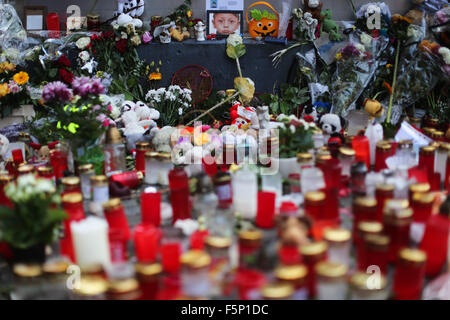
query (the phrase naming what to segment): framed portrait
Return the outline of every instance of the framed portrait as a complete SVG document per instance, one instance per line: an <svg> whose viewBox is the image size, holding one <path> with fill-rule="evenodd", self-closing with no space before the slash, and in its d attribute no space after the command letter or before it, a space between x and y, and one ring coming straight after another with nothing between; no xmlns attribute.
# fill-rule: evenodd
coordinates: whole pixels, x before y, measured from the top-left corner
<svg viewBox="0 0 450 320"><path fill-rule="evenodd" d="M207 35L215 34L219 38L223 38L227 37L231 34L243 34L243 22L244 18L243 11L227 10L228 11L217 10L211 11L207 11Z"/></svg>
<svg viewBox="0 0 450 320"><path fill-rule="evenodd" d="M41 31L46 29L45 24L46 14L47 8L44 6L25 6L24 9L24 26L27 31Z"/></svg>

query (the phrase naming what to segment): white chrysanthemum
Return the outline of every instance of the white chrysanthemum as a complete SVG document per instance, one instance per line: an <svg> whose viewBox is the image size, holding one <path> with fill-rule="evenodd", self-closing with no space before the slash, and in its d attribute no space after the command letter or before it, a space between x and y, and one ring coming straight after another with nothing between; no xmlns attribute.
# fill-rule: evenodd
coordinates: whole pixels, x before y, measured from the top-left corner
<svg viewBox="0 0 450 320"><path fill-rule="evenodd" d="M78 49L83 50L89 45L91 41L89 37L83 37L78 40L77 39L76 45Z"/></svg>
<svg viewBox="0 0 450 320"><path fill-rule="evenodd" d="M361 35L360 39L362 44L365 46L370 46L372 44L373 38L368 34L363 32Z"/></svg>
<svg viewBox="0 0 450 320"><path fill-rule="evenodd" d="M243 40L241 36L236 34L232 34L228 36L227 41L227 45L236 46L243 44Z"/></svg>
<svg viewBox="0 0 450 320"><path fill-rule="evenodd" d="M79 53L79 57L83 62L87 62L90 58L90 54L86 51L83 51Z"/></svg>
<svg viewBox="0 0 450 320"><path fill-rule="evenodd" d="M445 47L441 47L438 52L442 56L444 60L447 65L450 65L450 49Z"/></svg>

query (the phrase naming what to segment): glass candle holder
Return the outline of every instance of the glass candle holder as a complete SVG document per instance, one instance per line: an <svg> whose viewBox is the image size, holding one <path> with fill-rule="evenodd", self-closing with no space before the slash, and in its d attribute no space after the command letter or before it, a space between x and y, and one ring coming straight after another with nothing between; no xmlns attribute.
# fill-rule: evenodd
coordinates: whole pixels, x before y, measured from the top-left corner
<svg viewBox="0 0 450 320"><path fill-rule="evenodd" d="M375 284L370 278L374 275L363 272L357 272L349 279L351 296L351 300L387 300L389 296L389 291L387 288L387 281L385 276L381 275L379 280Z"/></svg>
<svg viewBox="0 0 450 320"><path fill-rule="evenodd" d="M351 173L351 167L355 160L355 152L353 149L345 147L341 147L339 150L339 159L341 163L342 167L342 177L343 179L348 181Z"/></svg>
<svg viewBox="0 0 450 320"><path fill-rule="evenodd" d="M379 172L380 171L388 168L386 163L386 159L391 156L392 156L392 147L390 143L386 141L381 141L377 143L375 155L375 172Z"/></svg>
<svg viewBox="0 0 450 320"><path fill-rule="evenodd" d="M60 149L55 149L50 151L50 163L54 170L56 180L60 179L60 178L64 177L64 172L68 170L68 151L62 148L58 148Z"/></svg>
<svg viewBox="0 0 450 320"><path fill-rule="evenodd" d="M272 228L275 224L274 220L275 216L276 202L276 193L272 192L267 192L259 191L257 198L257 211L255 223L257 227L264 228Z"/></svg>
<svg viewBox="0 0 450 320"><path fill-rule="evenodd" d="M280 283L286 283L290 285L295 289L291 297L292 300L308 300L307 279L308 269L305 265L297 264L299 265L280 266L275 269L274 273L276 280Z"/></svg>
<svg viewBox="0 0 450 320"><path fill-rule="evenodd" d="M413 212L411 208L394 210L392 209L386 208L384 214L384 222L383 226L386 234L390 237L389 254L389 262L395 262L400 249L404 247L408 246L410 237L410 228L412 220Z"/></svg>
<svg viewBox="0 0 450 320"><path fill-rule="evenodd" d="M106 176L102 175L97 175L99 176L91 176L90 178L91 192L91 197L92 201L101 205L109 200L109 189L108 180Z"/></svg>
<svg viewBox="0 0 450 320"><path fill-rule="evenodd" d="M146 264L155 262L156 260L159 249L159 244L161 237L161 233L157 228L150 224L139 224L134 228L133 233L134 243L135 249L135 253L139 263L144 263Z"/></svg>
<svg viewBox="0 0 450 320"><path fill-rule="evenodd" d="M161 167L160 162L158 158L159 157L159 153L150 151L145 153L145 180L144 178L145 183L150 185L154 185L158 184L160 167Z"/></svg>
<svg viewBox="0 0 450 320"><path fill-rule="evenodd" d="M223 297L223 291L226 274L230 271L231 266L230 261L232 245L232 239L228 237L220 236L213 236L211 235L206 238L205 243L206 247L206 251L211 257L211 262L210 271L215 270L210 274L211 284L211 296L214 298Z"/></svg>
<svg viewBox="0 0 450 320"><path fill-rule="evenodd" d="M363 244L362 245L363 249L361 251L358 256L358 270L364 272L368 272L368 267L375 266L379 268L382 274L387 274L388 260L389 246L390 240L388 236L380 234L367 234L362 240Z"/></svg>
<svg viewBox="0 0 450 320"><path fill-rule="evenodd" d="M429 146L425 146L420 148L419 157L419 167L425 168L428 172L428 176L432 176L436 170L434 169L435 163L436 148Z"/></svg>
<svg viewBox="0 0 450 320"><path fill-rule="evenodd" d="M13 286L11 294L11 300L35 300L39 298L41 294L41 287L43 280L42 273L42 269L40 265L30 264L14 264L13 267L13 272L14 276L13 281Z"/></svg>
<svg viewBox="0 0 450 320"><path fill-rule="evenodd" d="M301 174L304 169L313 167L314 165L313 155L310 153L298 153L297 156L297 161L300 171L299 173Z"/></svg>
<svg viewBox="0 0 450 320"><path fill-rule="evenodd" d="M352 164L351 171L351 176L350 180L351 190L354 196L362 197L366 195L366 177L368 170L365 163L363 162L356 162Z"/></svg>
<svg viewBox="0 0 450 320"><path fill-rule="evenodd" d="M377 203L376 199L371 197L357 197L353 202L353 214L354 218L353 225L353 237L357 239L357 227L359 222L364 221L377 221L376 217Z"/></svg>
<svg viewBox="0 0 450 320"><path fill-rule="evenodd" d="M169 177L170 197L172 206L173 216L172 220L173 224L178 220L190 219L191 217L190 199L189 182L188 176L183 167L178 166L169 172Z"/></svg>
<svg viewBox="0 0 450 320"><path fill-rule="evenodd" d="M427 193L431 191L431 187L430 184L426 183L417 183L410 185L409 189L408 198L408 199L411 204L413 196L413 195L419 193L424 194L422 193Z"/></svg>
<svg viewBox="0 0 450 320"><path fill-rule="evenodd" d="M63 190L62 194L73 193L81 193L81 187L80 178L75 176L70 176L72 177L68 177L62 178L61 182L63 186Z"/></svg>
<svg viewBox="0 0 450 320"><path fill-rule="evenodd" d="M278 201L280 200L283 194L282 176L281 176L280 172L271 172L271 169L268 169L264 167L262 168L261 169L261 183L262 191L270 192L274 192Z"/></svg>
<svg viewBox="0 0 450 320"><path fill-rule="evenodd" d="M327 259L328 261L342 264L350 268L351 235L351 232L348 230L340 228L327 228L324 232L324 239L327 243L328 247L327 254Z"/></svg>
<svg viewBox="0 0 450 320"><path fill-rule="evenodd" d="M91 197L91 189L90 178L94 176L95 176L95 172L93 164L86 164L78 167L78 171L80 179L81 185L82 194L84 199L90 199Z"/></svg>
<svg viewBox="0 0 450 320"><path fill-rule="evenodd" d="M430 137L435 141L444 141L444 136L445 136L444 132L440 131L432 131Z"/></svg>
<svg viewBox="0 0 450 320"><path fill-rule="evenodd" d="M370 157L370 150L369 141L367 137L358 135L353 138L352 143L352 147L355 151L355 160L358 161L364 162L366 164L366 168L369 170L371 166Z"/></svg>
<svg viewBox="0 0 450 320"><path fill-rule="evenodd" d="M415 193L412 198L411 206L413 210L413 221L416 223L426 223L432 214L434 198L435 198L433 194L429 193Z"/></svg>
<svg viewBox="0 0 450 320"><path fill-rule="evenodd" d="M450 151L450 143L441 142L437 151L435 165L435 172L440 174L441 179L441 183L445 183L446 171L448 155Z"/></svg>
<svg viewBox="0 0 450 320"><path fill-rule="evenodd" d="M137 300L141 297L141 293L140 289L139 282L134 276L115 278L109 279L108 283L107 300Z"/></svg>
<svg viewBox="0 0 450 320"><path fill-rule="evenodd" d="M449 199L446 206L445 202L441 208L440 213L431 217L426 224L424 235L420 244L419 248L427 254L426 271L426 275L430 277L434 277L440 274L446 262L448 253L450 226L450 213L448 203Z"/></svg>
<svg viewBox="0 0 450 320"><path fill-rule="evenodd" d="M237 161L237 152L236 147L234 143L230 144L225 144L227 143L223 144L222 155L222 164L226 165L228 166L236 163Z"/></svg>
<svg viewBox="0 0 450 320"><path fill-rule="evenodd" d="M5 174L0 174L0 205L1 205L12 208L13 207L13 203L11 201L6 195L4 191L5 186L9 183L14 181L14 176L9 174L3 173Z"/></svg>
<svg viewBox="0 0 450 320"><path fill-rule="evenodd" d="M161 285L160 280L163 269L161 263L142 264L138 263L136 266L136 276L139 282L141 290L141 295L140 300L156 300L157 294L159 290Z"/></svg>
<svg viewBox="0 0 450 320"><path fill-rule="evenodd" d="M162 186L169 186L169 173L174 167L174 163L173 165L171 154L169 153L159 153L158 158L157 158L160 163L158 179L158 183Z"/></svg>
<svg viewBox="0 0 450 320"><path fill-rule="evenodd" d="M74 221L80 221L85 219L85 214L83 204L83 199L81 193L70 193L62 196L62 205L65 211L68 216L64 221L64 236L60 240L60 246L61 254L69 258L72 262L76 262L70 225Z"/></svg>
<svg viewBox="0 0 450 320"><path fill-rule="evenodd" d="M148 142L136 142L136 150L135 163L135 167L136 171L142 172L145 176L146 163L145 154L150 151L150 143Z"/></svg>
<svg viewBox="0 0 450 320"><path fill-rule="evenodd" d="M308 292L310 300L316 296L316 277L315 266L320 262L326 259L327 243L322 241L320 242L315 242L303 245L300 247L300 251L304 263L307 267L308 271L307 280Z"/></svg>
<svg viewBox="0 0 450 320"><path fill-rule="evenodd" d="M29 164L20 164L17 170L18 177L19 176L30 174L34 174L35 172L35 167L33 165Z"/></svg>
<svg viewBox="0 0 450 320"><path fill-rule="evenodd" d="M261 298L264 300L291 300L293 295L295 292L294 286L285 282L278 282L276 283L270 283L263 286L260 291Z"/></svg>
<svg viewBox="0 0 450 320"><path fill-rule="evenodd" d="M377 221L381 223L383 222L383 212L385 204L386 201L390 199L394 198L394 192L395 186L391 184L380 184L376 185L375 197L377 202L376 211L376 216L375 221Z"/></svg>
<svg viewBox="0 0 450 320"><path fill-rule="evenodd" d="M232 180L230 175L228 172L224 172L220 171L213 180L214 182L215 191L219 201L219 206L222 207L231 205L232 201L232 191L231 182Z"/></svg>
<svg viewBox="0 0 450 320"><path fill-rule="evenodd" d="M239 267L242 268L258 269L258 255L259 255L263 236L262 232L258 230L247 230L239 232Z"/></svg>
<svg viewBox="0 0 450 320"><path fill-rule="evenodd" d="M258 186L256 173L248 169L245 168L238 171L233 175L232 180L233 202L234 207L236 212L239 212L243 218L252 220L256 217L257 209L257 202Z"/></svg>
<svg viewBox="0 0 450 320"><path fill-rule="evenodd" d="M43 294L39 299L48 300L68 300L69 296L69 292L67 286L67 282L69 275L67 272L69 265L68 261L63 260L60 259L48 261L42 266L42 270L44 275L44 283Z"/></svg>
<svg viewBox="0 0 450 320"><path fill-rule="evenodd" d="M104 156L105 160L104 165L104 169L105 175L109 177L110 175L127 171L126 170L126 147L123 139L120 133L116 127L110 127L106 135L106 142L103 149Z"/></svg>
<svg viewBox="0 0 450 320"><path fill-rule="evenodd" d="M42 166L37 168L38 176L45 179L52 181L54 183L56 183L55 176L54 177L53 167L49 166Z"/></svg>
<svg viewBox="0 0 450 320"><path fill-rule="evenodd" d="M298 173L290 173L288 177L290 193L293 194L301 194L301 182L300 184L301 179L301 175Z"/></svg>
<svg viewBox="0 0 450 320"><path fill-rule="evenodd" d="M310 192L306 193L305 198L304 206L305 214L315 220L320 220L323 218L323 214L326 196L324 192L318 191L316 192Z"/></svg>
<svg viewBox="0 0 450 320"><path fill-rule="evenodd" d="M427 257L425 252L417 249L405 248L399 251L399 253L395 273L393 289L396 300L420 300L424 281L426 261Z"/></svg>
<svg viewBox="0 0 450 320"><path fill-rule="evenodd" d="M160 192L154 190L154 192L149 192L145 191L141 193L140 198L141 196L141 208L142 224L150 224L156 227L159 227L161 223L161 198L162 196Z"/></svg>
<svg viewBox="0 0 450 320"><path fill-rule="evenodd" d="M346 278L348 271L348 267L342 264L326 261L324 261L317 264L315 268L317 279L317 300L345 300L347 294L348 286L347 278Z"/></svg>
<svg viewBox="0 0 450 320"><path fill-rule="evenodd" d="M237 287L238 295L239 300L254 300L260 297L260 291L261 287L265 284L266 280L264 273L255 270L247 269L241 269L239 268L236 272L235 282Z"/></svg>
<svg viewBox="0 0 450 320"><path fill-rule="evenodd" d="M356 249L356 253L358 260L359 261L363 261L363 256L364 244L363 240L366 235L373 234L380 234L383 230L383 224L378 222L372 221L362 221L358 223L356 237L353 237L354 242Z"/></svg>
<svg viewBox="0 0 450 320"><path fill-rule="evenodd" d="M209 279L208 270L211 264L211 258L205 251L191 250L182 255L181 259L182 265L181 279L182 281L182 288L184 295L192 299L199 298L207 298L210 296L211 286Z"/></svg>
<svg viewBox="0 0 450 320"><path fill-rule="evenodd" d="M110 200L103 204L104 215L107 221L110 229L116 229L122 231L123 241L125 242L129 240L131 236L130 230L127 218L123 207L121 202L119 198L115 198Z"/></svg>
<svg viewBox="0 0 450 320"><path fill-rule="evenodd" d="M108 281L102 277L94 276L82 276L79 282L79 286L74 289L71 293L71 300L107 300Z"/></svg>

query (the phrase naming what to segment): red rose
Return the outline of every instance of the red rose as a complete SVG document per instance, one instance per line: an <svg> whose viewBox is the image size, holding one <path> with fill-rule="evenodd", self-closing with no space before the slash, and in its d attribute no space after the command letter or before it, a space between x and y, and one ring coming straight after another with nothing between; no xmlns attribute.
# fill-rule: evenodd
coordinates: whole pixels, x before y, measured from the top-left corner
<svg viewBox="0 0 450 320"><path fill-rule="evenodd" d="M67 69L62 68L58 70L60 80L66 83L71 84L73 81L74 76L72 72L65 70Z"/></svg>
<svg viewBox="0 0 450 320"><path fill-rule="evenodd" d="M63 55L58 59L58 63L60 66L69 67L71 66L71 63L69 59L64 55Z"/></svg>
<svg viewBox="0 0 450 320"><path fill-rule="evenodd" d="M114 32L112 31L106 31L102 33L102 37L108 39L112 38L114 36Z"/></svg>
<svg viewBox="0 0 450 320"><path fill-rule="evenodd" d="M95 34L91 36L91 40L93 41L100 40L102 39L96 34Z"/></svg>
<svg viewBox="0 0 450 320"><path fill-rule="evenodd" d="M127 39L122 39L116 42L116 47L119 52L124 53L126 51L127 45Z"/></svg>

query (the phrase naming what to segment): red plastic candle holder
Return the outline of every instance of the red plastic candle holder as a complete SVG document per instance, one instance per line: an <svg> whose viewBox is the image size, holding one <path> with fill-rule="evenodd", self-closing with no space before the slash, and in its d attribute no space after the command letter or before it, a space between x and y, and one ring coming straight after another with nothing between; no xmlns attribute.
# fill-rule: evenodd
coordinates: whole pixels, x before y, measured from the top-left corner
<svg viewBox="0 0 450 320"><path fill-rule="evenodd" d="M145 225L143 224L139 224L133 230L135 250L137 258L140 263L151 263L156 261L157 256L159 249L159 243L161 238L161 234L160 230L153 226L149 224Z"/></svg>
<svg viewBox="0 0 450 320"><path fill-rule="evenodd" d="M256 225L261 228L270 228L274 227L275 223L274 221L275 213L276 193L270 192L259 191L258 193L257 206Z"/></svg>
<svg viewBox="0 0 450 320"><path fill-rule="evenodd" d="M396 300L420 300L424 281L426 261L426 253L420 250L405 248L400 251L396 266L393 289Z"/></svg>
<svg viewBox="0 0 450 320"><path fill-rule="evenodd" d="M153 192L149 193L143 192L141 194L141 206L142 224L150 224L156 227L159 227L161 223L161 192Z"/></svg>

